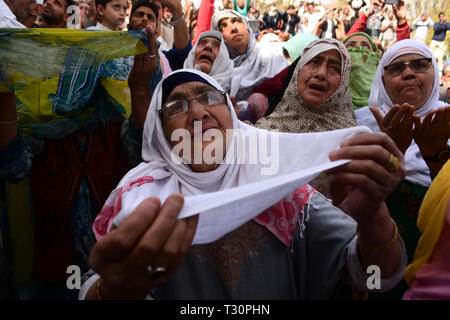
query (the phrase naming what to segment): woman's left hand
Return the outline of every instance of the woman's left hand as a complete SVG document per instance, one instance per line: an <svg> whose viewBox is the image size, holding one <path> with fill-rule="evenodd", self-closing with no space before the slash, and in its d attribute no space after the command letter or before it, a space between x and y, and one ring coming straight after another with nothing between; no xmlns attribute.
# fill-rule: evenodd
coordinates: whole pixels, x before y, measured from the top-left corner
<svg viewBox="0 0 450 320"><path fill-rule="evenodd" d="M422 123L419 116L414 116L414 121L415 127L413 133L414 139L418 146L424 158L432 157L442 150L446 148L450 135L450 106L446 106L430 112L426 115Z"/></svg>
<svg viewBox="0 0 450 320"><path fill-rule="evenodd" d="M378 213L386 198L393 192L396 187L404 178L406 174L404 158L402 153L397 147L394 141L387 135L383 133L364 133L352 137L342 142L340 149L332 151L329 155L330 160L351 159L350 162L328 171L331 192L333 196L334 204L339 206L345 212L351 216L359 223L369 221L375 217L371 213ZM338 190L338 192L332 192Z"/></svg>

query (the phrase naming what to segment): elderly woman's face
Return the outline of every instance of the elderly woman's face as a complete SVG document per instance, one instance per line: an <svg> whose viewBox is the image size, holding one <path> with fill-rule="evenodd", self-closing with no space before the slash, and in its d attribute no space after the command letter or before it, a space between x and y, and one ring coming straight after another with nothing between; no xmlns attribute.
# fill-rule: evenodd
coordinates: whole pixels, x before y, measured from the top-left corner
<svg viewBox="0 0 450 320"><path fill-rule="evenodd" d="M220 21L218 26L221 33L225 41L227 41L230 46L240 54L245 53L250 42L250 34L244 22L242 22L237 16L232 18L225 18Z"/></svg>
<svg viewBox="0 0 450 320"><path fill-rule="evenodd" d="M318 106L329 98L338 89L341 79L341 58L339 53L335 50L329 50L319 54L313 58L299 70L297 86L298 92L304 102L311 106Z"/></svg>
<svg viewBox="0 0 450 320"><path fill-rule="evenodd" d="M166 100L161 113L161 120L164 133L170 144L174 147L179 143L187 143L191 146L190 159L190 165L194 172L205 172L215 170L220 164L220 162L210 164L206 163L204 156L209 155L216 156L216 151L225 156L227 148L226 130L233 128L231 115L225 99L223 103L208 104L208 101L217 101L217 93L222 94L214 88L201 82L187 82L174 88ZM171 102L183 99L190 100L188 111L173 117L168 118L164 108ZM178 129L183 129L191 141L172 141L171 137L173 132ZM208 92L213 92L214 98L207 99ZM195 153L201 150L201 156L194 159ZM186 155L181 152L180 156L186 159ZM194 124L196 124L196 130L194 130ZM211 139L207 137L212 135Z"/></svg>
<svg viewBox="0 0 450 320"><path fill-rule="evenodd" d="M218 39L210 37L205 37L198 41L197 47L195 53L194 65L199 65L202 72L209 74L212 68L214 62L220 50L220 46L221 42Z"/></svg>
<svg viewBox="0 0 450 320"><path fill-rule="evenodd" d="M420 108L426 101L430 95L434 84L434 69L432 63L425 60L417 60L418 59L424 59L423 55L415 54L405 54L395 59L390 63L388 68L384 72L383 79L385 90L394 104L401 104L406 103L414 105L416 108ZM415 60L414 65L409 64L403 69L402 63L407 63Z"/></svg>
<svg viewBox="0 0 450 320"><path fill-rule="evenodd" d="M361 35L356 35L351 37L350 37L345 44L346 47L349 48L361 46L366 48L369 50L373 50L372 46L370 42L365 36Z"/></svg>

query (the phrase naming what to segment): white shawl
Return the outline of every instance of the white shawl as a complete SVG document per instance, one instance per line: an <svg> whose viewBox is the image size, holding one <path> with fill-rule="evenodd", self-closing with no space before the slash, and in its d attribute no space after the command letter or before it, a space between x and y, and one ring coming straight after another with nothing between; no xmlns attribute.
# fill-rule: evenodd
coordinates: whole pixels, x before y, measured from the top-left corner
<svg viewBox="0 0 450 320"><path fill-rule="evenodd" d="M219 23L221 19L236 17L242 20L245 24L250 35L250 42L245 53L239 54L227 43L227 47L230 57L234 62L234 67L232 77L230 95L235 96L238 101L245 100L252 94L252 90L266 79L273 77L289 65L289 62L281 55L263 55L260 47L256 45L256 39L252 36L252 32L247 20L237 12L233 10L224 10L215 13L212 18L211 29L219 31Z"/></svg>
<svg viewBox="0 0 450 320"><path fill-rule="evenodd" d="M291 192L307 183L322 171L346 163L347 159L333 162L328 159L329 152L338 148L341 141L353 135L370 131L363 126L328 132L297 134L270 132L247 125L236 118L231 101L227 97L227 103L232 117L233 131L232 141L227 151L224 162L216 170L203 173L193 172L188 164L177 163L171 159L171 146L165 137L158 112L162 99L162 85L171 75L159 83L152 98L144 127L142 151L143 162L127 174L110 196L95 223L103 223L109 231L114 217L114 224L118 225L147 197L156 196L163 202L171 193L178 192L185 196L185 204L179 218L186 217L200 213L199 222L193 244L212 242L250 220L285 197ZM205 79L213 88L222 89L214 79L197 70L178 70L171 74L183 72L196 73ZM253 162L248 160L262 152L267 157L259 157ZM112 217L109 221L98 221L108 214ZM268 153L273 158L272 167L267 159ZM255 138L252 144L245 145L246 141Z"/></svg>
<svg viewBox="0 0 450 320"><path fill-rule="evenodd" d="M375 106L380 109L384 116L394 104L387 93L383 83L384 67L400 56L412 53L421 55L432 59L435 74L433 87L430 95L422 107L415 110L414 114L419 115L423 119L427 113L445 104L439 100L439 70L434 56L428 46L416 40L407 39L398 42L393 45L386 51L381 60L373 83L369 99L369 106ZM431 184L431 181L429 169L422 157L418 146L413 139L410 146L405 153L405 162L407 173L406 180L427 187ZM372 131L376 132L380 130L376 121L368 106L355 111L358 126L359 125L368 126Z"/></svg>
<svg viewBox="0 0 450 320"><path fill-rule="evenodd" d="M230 89L231 79L231 75L234 64L230 58L225 44L221 35L219 31L221 43L219 52L215 59L212 67L209 73L209 75L217 81L228 94ZM207 34L212 31L206 31L199 36L199 38L189 53L184 63L183 68L186 69L194 69L199 70L198 66L194 66L195 58L195 52L197 48L198 42Z"/></svg>

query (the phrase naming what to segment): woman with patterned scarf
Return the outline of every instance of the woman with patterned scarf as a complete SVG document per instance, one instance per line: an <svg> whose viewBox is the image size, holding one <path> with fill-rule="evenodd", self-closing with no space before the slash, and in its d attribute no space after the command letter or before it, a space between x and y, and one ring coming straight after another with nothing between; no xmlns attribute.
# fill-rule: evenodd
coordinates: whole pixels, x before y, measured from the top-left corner
<svg viewBox="0 0 450 320"><path fill-rule="evenodd" d="M127 174L110 196L94 224L98 242L91 253L90 260L95 271L84 283L80 292L80 299L144 298L149 294L156 299L328 299L333 297L340 278L346 274L360 290L368 290L365 264L378 264L382 270L381 290L388 290L402 275L405 257L402 243L383 203L383 197L404 175L402 158L392 141L383 134L371 134L364 128L349 128L337 131L305 134L276 133L258 129L238 120L228 96L214 79L196 70L178 70L163 79L156 89L147 115L143 136L143 162ZM344 202L345 214L295 176L317 161L337 166L332 169L336 179L355 187L347 193ZM257 161L254 165L236 161L252 153L254 147L260 147L268 142L261 137L279 138L279 172L270 176L262 175L263 164ZM195 136L195 121L201 127L200 161L193 160L198 156L179 148L181 144L192 140L192 130ZM359 182L346 179L360 173L366 157L373 161ZM392 153L399 156L396 169L384 165ZM204 155L208 150L221 155L217 162L209 163ZM350 158L349 166L327 161ZM254 145L242 144L246 137L255 135ZM181 142L173 134L180 130L187 131ZM207 140L210 134L214 134L215 140ZM383 176L375 182L371 177ZM388 142L383 146L378 145L382 141Z"/></svg>

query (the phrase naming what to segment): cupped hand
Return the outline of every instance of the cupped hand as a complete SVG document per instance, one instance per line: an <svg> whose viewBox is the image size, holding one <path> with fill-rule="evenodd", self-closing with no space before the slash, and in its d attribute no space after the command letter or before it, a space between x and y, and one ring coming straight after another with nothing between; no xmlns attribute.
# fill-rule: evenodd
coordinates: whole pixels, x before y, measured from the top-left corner
<svg viewBox="0 0 450 320"><path fill-rule="evenodd" d="M161 208L159 199L153 197L145 199L122 224L97 242L90 253L89 262L91 266L101 277L101 293L105 299L143 299L153 287L158 286L166 282L182 262L189 250L196 230L198 215L179 220L178 215L182 208L185 199L179 194L171 194ZM163 267L167 270L163 275L155 279L150 276L148 266L154 268Z"/></svg>
<svg viewBox="0 0 450 320"><path fill-rule="evenodd" d="M429 112L421 123L420 116L414 116L414 122L415 126L413 132L413 136L415 141L419 147L423 158L434 157L439 151L445 149L448 143L450 136L450 106L445 106Z"/></svg>
<svg viewBox="0 0 450 320"><path fill-rule="evenodd" d="M403 155L411 144L413 137L413 115L416 108L413 106L406 103L401 105L394 105L384 117L379 109L372 106L369 108L376 120L381 131L387 134L393 139Z"/></svg>

